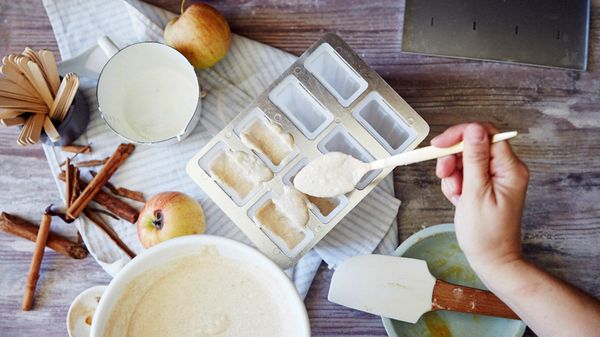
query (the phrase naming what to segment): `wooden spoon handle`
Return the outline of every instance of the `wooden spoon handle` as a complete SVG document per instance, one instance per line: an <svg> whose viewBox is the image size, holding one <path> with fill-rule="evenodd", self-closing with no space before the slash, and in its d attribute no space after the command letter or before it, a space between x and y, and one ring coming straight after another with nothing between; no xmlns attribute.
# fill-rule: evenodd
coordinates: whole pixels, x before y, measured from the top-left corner
<svg viewBox="0 0 600 337"><path fill-rule="evenodd" d="M437 279L433 292L432 310L445 310L477 314L514 319L520 319L513 311L496 296L488 291L452 284Z"/></svg>
<svg viewBox="0 0 600 337"><path fill-rule="evenodd" d="M393 167L406 165L438 158L462 152L464 148L464 144L461 140L459 143L449 147L442 148L431 146L421 148L382 159L370 163L370 170L381 169L387 167ZM494 143L510 139L517 135L516 131L494 134L490 142Z"/></svg>

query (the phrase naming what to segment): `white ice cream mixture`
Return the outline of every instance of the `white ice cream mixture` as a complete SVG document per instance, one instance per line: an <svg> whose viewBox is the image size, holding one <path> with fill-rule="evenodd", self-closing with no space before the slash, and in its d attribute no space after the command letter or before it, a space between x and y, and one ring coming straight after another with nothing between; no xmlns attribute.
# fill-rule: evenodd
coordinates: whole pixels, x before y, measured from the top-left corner
<svg viewBox="0 0 600 337"><path fill-rule="evenodd" d="M206 337L212 336L225 337L270 337L293 336L294 332L286 325L286 314L276 289L272 289L272 280L254 266L246 265L220 255L215 247L200 250L198 254L184 257L159 269L150 270L130 283L119 300L117 308L111 314L109 327L103 336L107 337L136 336L152 337L157 336Z"/></svg>
<svg viewBox="0 0 600 337"><path fill-rule="evenodd" d="M300 191L306 194L317 197L332 197L350 192L354 189L357 184L369 169L367 164L349 155L338 152L330 152L312 161L299 171L293 182L295 187Z"/></svg>
<svg viewBox="0 0 600 337"><path fill-rule="evenodd" d="M120 124L124 131L125 135L140 141L164 140L175 136L183 132L196 108L198 95L194 92L199 86L183 73L164 66L146 70L131 78L123 80L128 82L122 95L122 115L123 120Z"/></svg>
<svg viewBox="0 0 600 337"><path fill-rule="evenodd" d="M273 174L269 168L259 159L254 156L242 151L224 151L214 159L210 165L209 172L211 176L214 180L230 189L239 196L240 199L244 199L259 183L267 181L273 178Z"/></svg>

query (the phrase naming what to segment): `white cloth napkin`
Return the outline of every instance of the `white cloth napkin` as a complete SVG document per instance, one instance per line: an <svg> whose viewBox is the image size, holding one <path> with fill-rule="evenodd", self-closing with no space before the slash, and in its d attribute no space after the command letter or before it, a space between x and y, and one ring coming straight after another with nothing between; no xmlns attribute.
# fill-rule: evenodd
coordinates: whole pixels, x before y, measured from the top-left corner
<svg viewBox="0 0 600 337"><path fill-rule="evenodd" d="M185 173L185 166L189 159L274 80L297 59L293 55L234 34L231 48L227 56L213 68L198 72L199 80L208 94L203 100L202 115L198 126L190 136L175 146L137 146L134 153L111 179L113 184L141 191L148 197L158 192L172 190L184 192L200 201L206 213L207 233L227 237L251 244L244 235ZM162 41L162 27L175 15L167 11L136 0L43 0L57 40L62 59L74 57L96 43L99 37L107 35L121 47L140 41ZM348 257L374 252L389 253L397 246L396 216L400 203L393 195L393 184L390 175L350 213L308 254L293 268L286 271L295 284L301 296L305 297L322 259L332 268ZM83 78L81 86L91 108L91 118L87 131L76 143L93 145L93 154L79 155L78 160L108 157L122 140L105 125L96 106L95 81ZM130 259L86 218L82 217L75 223L92 255L107 272L114 276ZM105 217L126 243L137 253L143 250L138 241L135 225ZM44 150L54 177L60 172L59 164L66 158L59 148L44 145ZM61 195L64 200L64 185L56 180ZM85 171L81 177L90 178Z"/></svg>

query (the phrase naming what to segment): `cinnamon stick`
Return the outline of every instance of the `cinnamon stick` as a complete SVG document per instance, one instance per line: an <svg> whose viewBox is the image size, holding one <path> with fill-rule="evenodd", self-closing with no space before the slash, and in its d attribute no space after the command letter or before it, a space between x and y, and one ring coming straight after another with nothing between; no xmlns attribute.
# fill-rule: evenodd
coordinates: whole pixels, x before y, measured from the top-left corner
<svg viewBox="0 0 600 337"><path fill-rule="evenodd" d="M73 196L73 185L72 187L74 175L73 177L73 171L74 167L71 163L69 158L67 158L65 163L66 165L66 172L65 189L66 208L70 207Z"/></svg>
<svg viewBox="0 0 600 337"><path fill-rule="evenodd" d="M38 281L40 268L49 234L52 216L44 214L41 221L36 239L36 244L29 270L22 305L22 310L27 311L31 309L36 286Z"/></svg>
<svg viewBox="0 0 600 337"><path fill-rule="evenodd" d="M116 245L126 253L129 257L133 259L136 255L120 238L113 228L108 225L102 218L100 215L86 208L87 209L82 210L86 217L87 217L102 230L111 238Z"/></svg>
<svg viewBox="0 0 600 337"><path fill-rule="evenodd" d="M71 197L68 204L67 208L74 202L79 195L79 186L80 172L78 168L74 167L73 169L71 191Z"/></svg>
<svg viewBox="0 0 600 337"><path fill-rule="evenodd" d="M138 201L144 203L145 199L142 192L127 189L127 188L120 187L116 189L117 193L117 195L130 199Z"/></svg>
<svg viewBox="0 0 600 337"><path fill-rule="evenodd" d="M64 152L77 153L90 153L92 149L90 145L84 145L86 146L78 145L64 145L66 146L61 146L61 150Z"/></svg>
<svg viewBox="0 0 600 337"><path fill-rule="evenodd" d="M17 216L2 212L0 214L0 230L7 233L35 242L38 231L38 227L28 221ZM88 252L84 245L72 241L61 235L51 232L50 232L46 242L46 246L58 253L62 255L76 259L82 259L88 256Z"/></svg>
<svg viewBox="0 0 600 337"><path fill-rule="evenodd" d="M100 191L94 196L93 200L104 207L108 210L116 215L120 218L125 220L131 223L135 224L139 215L139 211L125 202L118 198L113 196L110 194L103 191ZM80 191L84 189L89 185L81 178L79 180L79 187ZM66 174L63 170L58 176L59 180L65 181Z"/></svg>
<svg viewBox="0 0 600 337"><path fill-rule="evenodd" d="M91 167L100 166L106 164L110 157L106 157L100 160L93 160L81 161L74 164L77 167Z"/></svg>
<svg viewBox="0 0 600 337"><path fill-rule="evenodd" d="M113 194L119 196L133 200L141 202L145 202L145 199L142 192L136 191L121 187L117 187L108 181L105 185ZM89 172L94 178L97 174L97 172L90 170Z"/></svg>
<svg viewBox="0 0 600 337"><path fill-rule="evenodd" d="M129 143L125 144L120 144L108 161L98 174L82 192L72 205L67 210L67 214L73 218L77 218L89 203L116 171L135 149L135 145Z"/></svg>

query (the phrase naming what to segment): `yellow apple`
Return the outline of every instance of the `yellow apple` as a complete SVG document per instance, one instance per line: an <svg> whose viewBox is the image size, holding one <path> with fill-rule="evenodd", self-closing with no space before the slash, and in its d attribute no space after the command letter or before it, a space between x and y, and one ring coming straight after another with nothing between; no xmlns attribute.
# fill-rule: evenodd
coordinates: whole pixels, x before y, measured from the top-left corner
<svg viewBox="0 0 600 337"><path fill-rule="evenodd" d="M147 201L139 216L137 223L138 237L143 246L147 248L159 243L175 237L194 234L203 234L205 230L205 218L203 210L200 204L194 199L180 192L163 192L157 194Z"/></svg>
<svg viewBox="0 0 600 337"><path fill-rule="evenodd" d="M184 55L195 68L204 69L212 66L225 56L231 44L231 34L229 26L225 18L214 8L205 4L193 4L183 11L184 5L182 1L182 14L169 22L164 31L164 39L166 44L176 49Z"/></svg>

